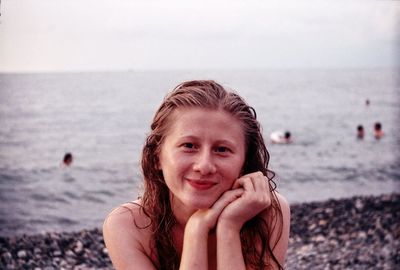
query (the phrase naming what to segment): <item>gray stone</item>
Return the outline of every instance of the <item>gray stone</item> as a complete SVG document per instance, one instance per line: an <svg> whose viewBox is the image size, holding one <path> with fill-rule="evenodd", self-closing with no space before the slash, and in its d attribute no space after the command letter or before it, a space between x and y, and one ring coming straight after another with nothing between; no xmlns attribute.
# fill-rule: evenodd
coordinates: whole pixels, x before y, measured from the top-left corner
<svg viewBox="0 0 400 270"><path fill-rule="evenodd" d="M18 258L19 258L23 259L27 257L27 252L24 250L20 250L20 252L19 250L17 254Z"/></svg>

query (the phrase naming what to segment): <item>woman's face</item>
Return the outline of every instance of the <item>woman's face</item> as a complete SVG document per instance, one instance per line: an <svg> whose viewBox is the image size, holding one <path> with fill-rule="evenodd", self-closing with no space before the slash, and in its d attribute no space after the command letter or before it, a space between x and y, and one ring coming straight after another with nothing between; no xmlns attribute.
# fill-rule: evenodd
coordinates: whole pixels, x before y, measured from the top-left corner
<svg viewBox="0 0 400 270"><path fill-rule="evenodd" d="M231 188L234 181L240 176L245 158L245 140L243 128L239 120L228 113L221 110L214 110L202 108L182 108L174 110L169 119L170 126L162 144L159 159L159 165L167 185L173 197L173 208L182 207L193 210L197 209L208 208L227 190Z"/></svg>

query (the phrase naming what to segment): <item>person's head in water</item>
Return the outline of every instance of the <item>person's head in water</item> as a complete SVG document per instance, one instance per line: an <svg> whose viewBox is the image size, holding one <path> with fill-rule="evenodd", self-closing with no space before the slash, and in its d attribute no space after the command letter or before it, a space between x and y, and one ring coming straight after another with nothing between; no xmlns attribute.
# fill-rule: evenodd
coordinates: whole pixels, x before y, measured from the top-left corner
<svg viewBox="0 0 400 270"><path fill-rule="evenodd" d="M290 142L291 138L291 133L288 131L287 130L284 134L284 139L285 137L286 142Z"/></svg>
<svg viewBox="0 0 400 270"><path fill-rule="evenodd" d="M374 125L374 136L376 139L380 139L384 134L382 130L382 124L380 122L376 122Z"/></svg>
<svg viewBox="0 0 400 270"><path fill-rule="evenodd" d="M359 139L363 139L364 137L364 129L362 125L358 125L357 128L357 138Z"/></svg>
<svg viewBox="0 0 400 270"><path fill-rule="evenodd" d="M71 153L66 153L64 156L63 160L63 164L67 166L70 166L71 165L73 161L73 157Z"/></svg>

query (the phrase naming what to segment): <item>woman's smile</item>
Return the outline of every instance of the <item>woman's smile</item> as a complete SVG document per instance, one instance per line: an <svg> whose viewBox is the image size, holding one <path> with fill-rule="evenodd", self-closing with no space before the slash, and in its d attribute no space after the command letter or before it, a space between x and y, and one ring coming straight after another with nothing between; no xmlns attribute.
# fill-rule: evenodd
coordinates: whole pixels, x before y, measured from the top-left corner
<svg viewBox="0 0 400 270"><path fill-rule="evenodd" d="M212 181L202 180L198 180L186 179L190 185L194 188L198 190L207 190L215 186L218 183L216 183Z"/></svg>

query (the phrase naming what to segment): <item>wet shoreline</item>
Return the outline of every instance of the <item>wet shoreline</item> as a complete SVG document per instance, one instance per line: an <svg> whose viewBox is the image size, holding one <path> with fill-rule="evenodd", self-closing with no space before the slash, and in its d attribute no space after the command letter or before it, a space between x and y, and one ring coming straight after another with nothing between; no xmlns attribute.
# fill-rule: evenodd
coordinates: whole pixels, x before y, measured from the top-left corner
<svg viewBox="0 0 400 270"><path fill-rule="evenodd" d="M292 215L290 240L285 269L395 269L400 267L400 194L387 194L389 195L356 197L344 199L310 203L296 204L291 206ZM7 237L0 237L0 269L113 269L105 247L100 229L93 229L76 232L50 233L35 235L23 235Z"/></svg>

